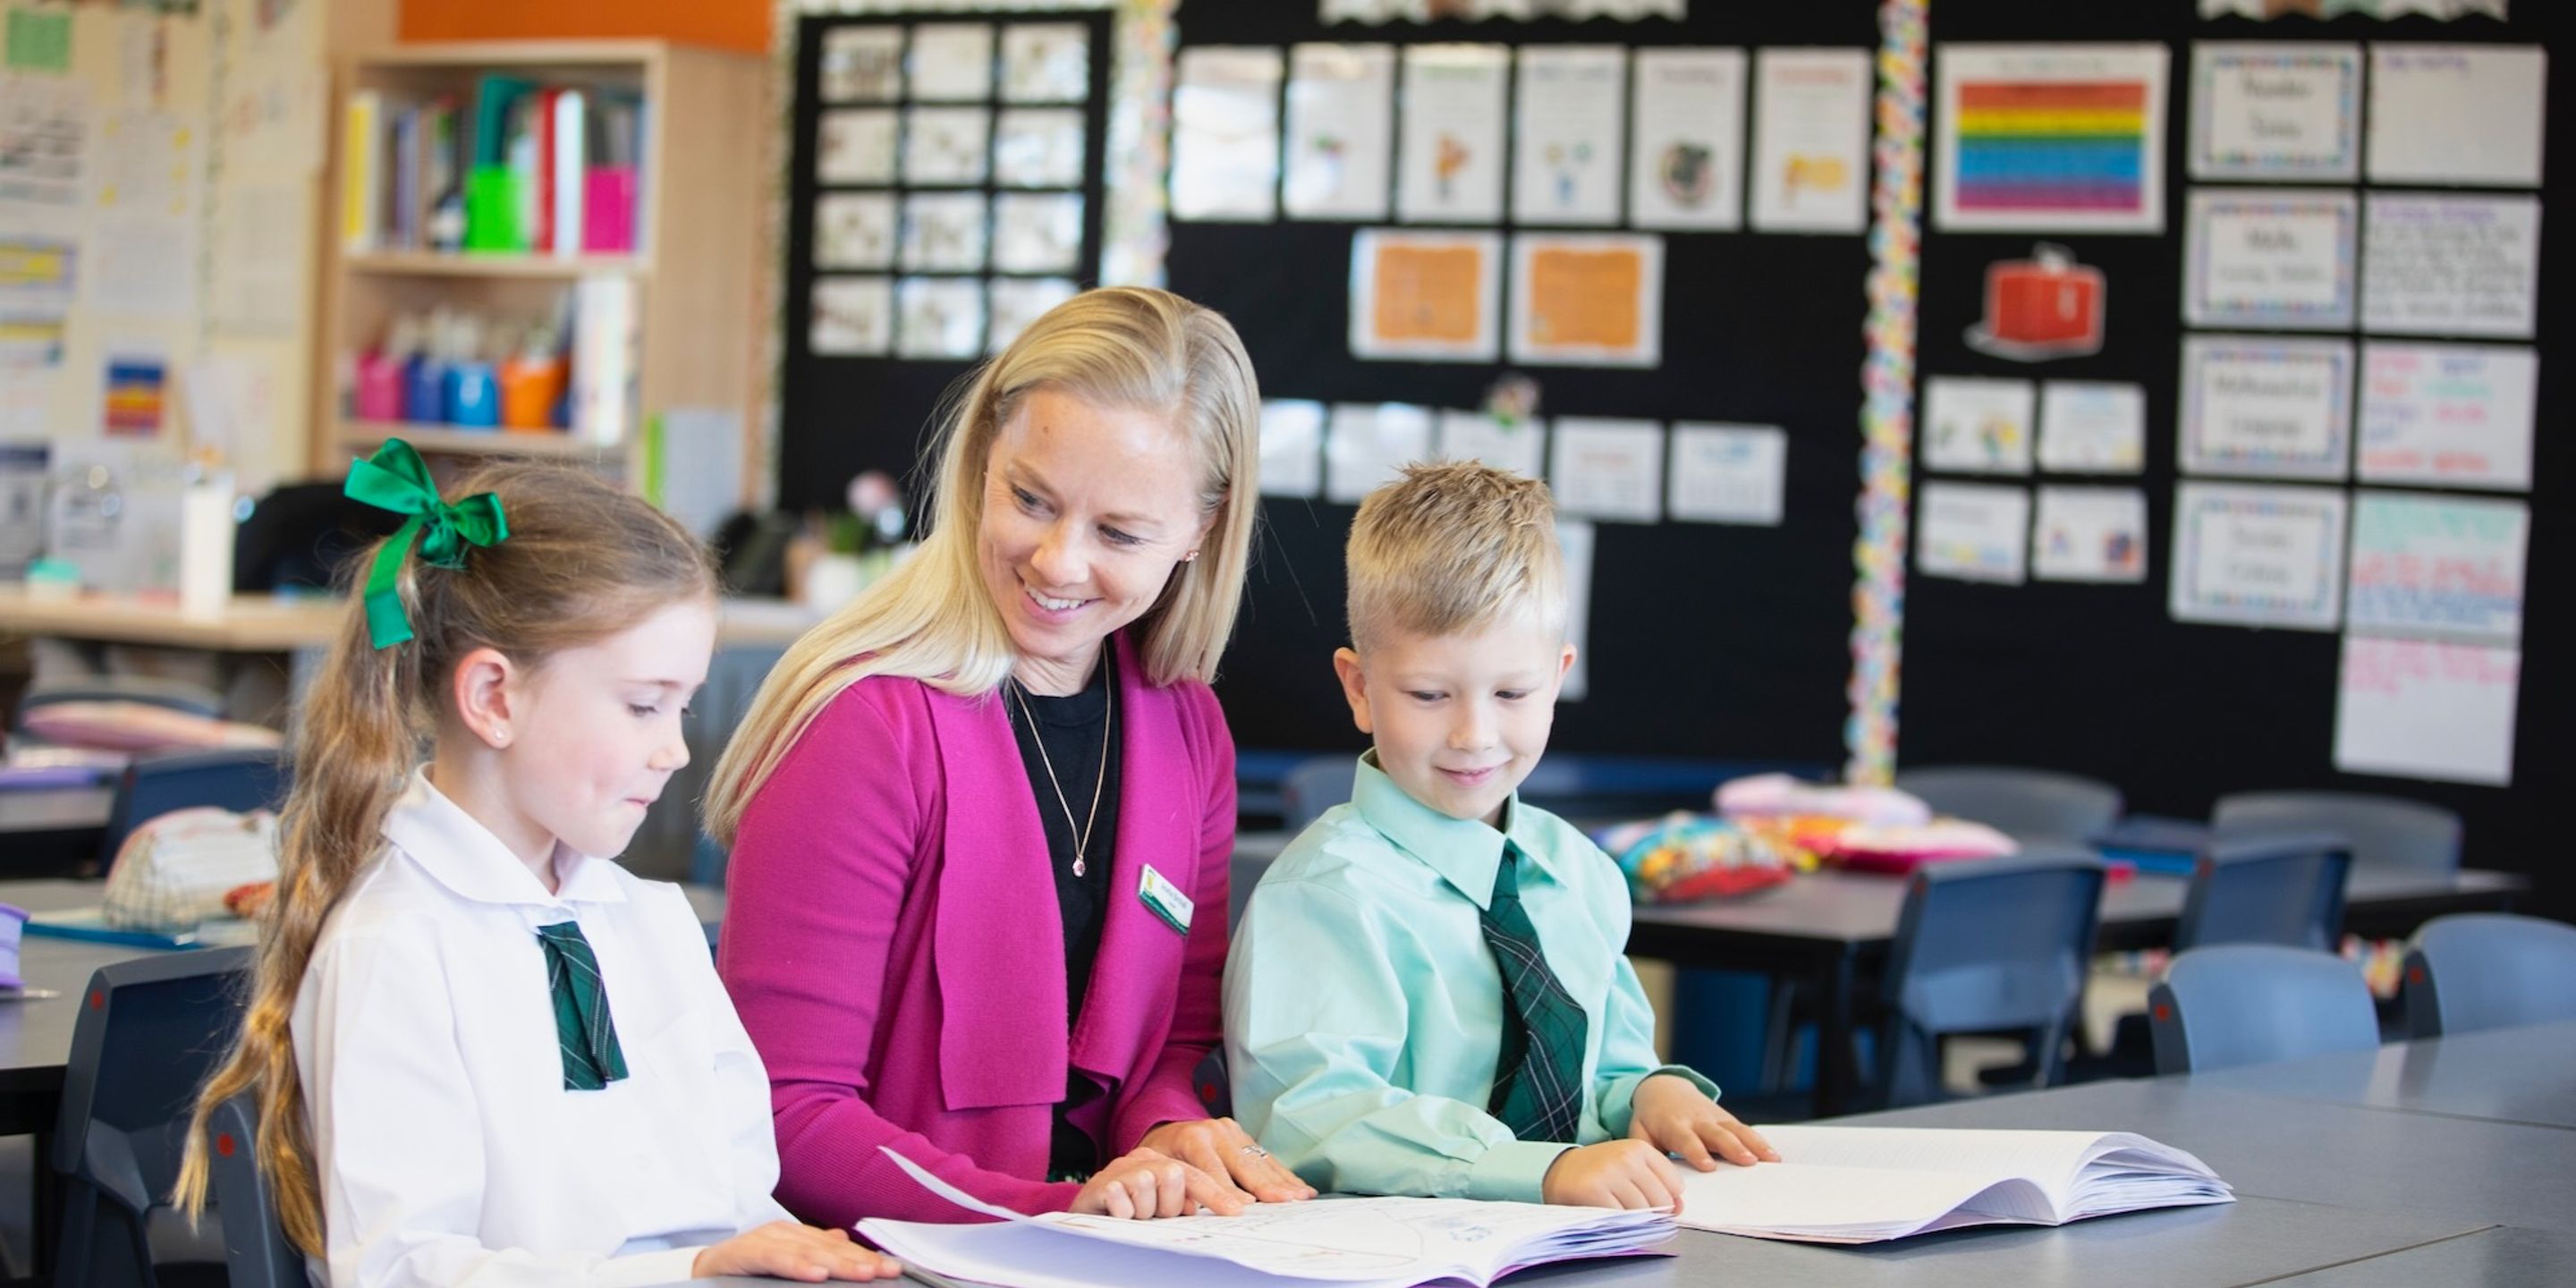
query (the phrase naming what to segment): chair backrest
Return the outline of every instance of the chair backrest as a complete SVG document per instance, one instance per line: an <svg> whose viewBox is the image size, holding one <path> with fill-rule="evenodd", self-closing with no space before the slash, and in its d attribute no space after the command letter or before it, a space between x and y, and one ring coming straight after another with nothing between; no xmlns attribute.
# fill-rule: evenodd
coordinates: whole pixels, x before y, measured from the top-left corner
<svg viewBox="0 0 2576 1288"><path fill-rule="evenodd" d="M2331 953L2269 944L2229 944L2194 949L2178 955L2150 994L2149 1017L2157 1070L2160 1074L2200 1072L2378 1046L2379 1030L2374 1001L2358 966Z"/></svg>
<svg viewBox="0 0 2576 1288"><path fill-rule="evenodd" d="M1298 764L1283 781L1281 787L1284 829L1293 834L1301 831L1324 812L1351 799L1354 791L1357 763L1355 754L1338 753L1313 757Z"/></svg>
<svg viewBox="0 0 2576 1288"><path fill-rule="evenodd" d="M2368 868L2393 868L2448 873L2462 866L2462 818L2452 810L2407 798L2368 793L2270 791L2233 794L2219 798L2212 811L2211 824L2222 840L2248 839L2269 834L2329 832L2342 836L2350 845L2355 865Z"/></svg>
<svg viewBox="0 0 2576 1288"><path fill-rule="evenodd" d="M2345 841L2335 835L2307 834L2218 843L2198 857L2173 942L2177 952L2215 944L2254 943L2328 951L2339 944L2351 855Z"/></svg>
<svg viewBox="0 0 2576 1288"><path fill-rule="evenodd" d="M2099 915L2105 868L2089 855L2058 853L1928 865L1911 876L1884 977L1884 999L1891 1018L1880 1059L1883 1095L1892 1104L1932 1096L1939 1086L1936 1038L1943 1034L2021 1029L2038 1033L2036 1054L2042 1086L2061 1071L2061 1038L2080 1003Z"/></svg>
<svg viewBox="0 0 2576 1288"><path fill-rule="evenodd" d="M2439 917L2419 928L2407 954L2402 980L2403 1003L2412 1036L2422 1037L2576 1018L2576 926L2537 918L2495 913L2469 913Z"/></svg>
<svg viewBox="0 0 2576 1288"><path fill-rule="evenodd" d="M58 1282L88 1284L149 1279L148 1216L167 1197L177 1177L184 1139L198 1089L229 1048L241 1020L253 950L245 947L162 954L113 963L95 972L81 999L65 1074L52 1167L65 1177L65 1215L58 1256Z"/></svg>
<svg viewBox="0 0 2576 1288"><path fill-rule="evenodd" d="M213 807L242 812L280 807L286 793L288 774L281 750L266 748L222 748L141 755L126 767L117 783L99 857L102 870L109 866L128 836L145 822L175 810L196 807Z"/></svg>
<svg viewBox="0 0 2576 1288"><path fill-rule="evenodd" d="M258 1165L256 1146L257 1106L254 1094L242 1093L220 1104L210 1117L211 1194L221 1221L231 1288L307 1288L306 1261L280 1227L265 1176Z"/></svg>
<svg viewBox="0 0 2576 1288"><path fill-rule="evenodd" d="M2119 820L2125 803L2120 789L2099 780L2051 770L2008 766L1960 765L1907 770L1896 775L1895 787L1920 798L1937 813L1982 823L2019 838L2042 838L2076 845Z"/></svg>

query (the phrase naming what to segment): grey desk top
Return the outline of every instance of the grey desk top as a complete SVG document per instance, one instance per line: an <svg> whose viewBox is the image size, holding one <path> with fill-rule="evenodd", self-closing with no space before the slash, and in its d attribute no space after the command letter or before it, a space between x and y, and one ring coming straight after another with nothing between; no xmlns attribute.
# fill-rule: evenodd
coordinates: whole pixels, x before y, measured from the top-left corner
<svg viewBox="0 0 2576 1288"><path fill-rule="evenodd" d="M2280 1281L2281 1288L2421 1288L2425 1285L2478 1285L2482 1288L2562 1288L2576 1281L2576 1236L2502 1226L2366 1260L2326 1268Z"/></svg>
<svg viewBox="0 0 2576 1288"><path fill-rule="evenodd" d="M2182 1079L2095 1083L2047 1091L1985 1098L1851 1118L1852 1124L2133 1131L2197 1154L2243 1195L2483 1225L2504 1224L2576 1233L2576 1140L2557 1128L2383 1110L2196 1086Z"/></svg>
<svg viewBox="0 0 2576 1288"><path fill-rule="evenodd" d="M19 833L104 829L111 812L114 794L113 787L58 787L38 789L13 789L0 792L0 838Z"/></svg>
<svg viewBox="0 0 2576 1288"><path fill-rule="evenodd" d="M2456 1035L2428 1042L2390 1044L2376 1049L2192 1076L2192 1086L2442 1115L2576 1129L2576 1020ZM2563 1146L2576 1153L2576 1137Z"/></svg>
<svg viewBox="0 0 2576 1288"><path fill-rule="evenodd" d="M1717 931L1749 937L1827 942L1852 947L1883 946L1892 938L1907 884L1900 878L1829 870L1810 874L1742 899L1667 907L1640 907L1633 916L1637 929L1664 928ZM2505 895L2528 888L2528 881L2514 874L2474 870L2448 874L2384 870L2355 870L2347 884L2347 909L2357 915L2376 906L2463 895ZM2165 932L2180 914L2188 882L2182 877L2146 873L2106 886L2101 913L2106 940L2126 931Z"/></svg>

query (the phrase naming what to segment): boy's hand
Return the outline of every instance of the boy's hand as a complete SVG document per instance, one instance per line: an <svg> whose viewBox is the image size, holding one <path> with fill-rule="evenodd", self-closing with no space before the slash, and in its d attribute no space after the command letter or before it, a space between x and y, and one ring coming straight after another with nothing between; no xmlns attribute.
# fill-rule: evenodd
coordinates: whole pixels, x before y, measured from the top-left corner
<svg viewBox="0 0 2576 1288"><path fill-rule="evenodd" d="M1655 1146L1634 1138L1572 1148L1559 1155L1542 1180L1542 1198L1545 1203L1629 1209L1678 1209L1682 1198L1682 1179L1673 1164Z"/></svg>
<svg viewBox="0 0 2576 1288"><path fill-rule="evenodd" d="M1712 1171L1717 1165L1712 1153L1732 1163L1749 1166L1758 1161L1781 1161L1778 1152L1759 1134L1716 1103L1689 1080L1668 1074L1643 1079L1633 1096L1631 1138L1678 1157L1701 1172Z"/></svg>

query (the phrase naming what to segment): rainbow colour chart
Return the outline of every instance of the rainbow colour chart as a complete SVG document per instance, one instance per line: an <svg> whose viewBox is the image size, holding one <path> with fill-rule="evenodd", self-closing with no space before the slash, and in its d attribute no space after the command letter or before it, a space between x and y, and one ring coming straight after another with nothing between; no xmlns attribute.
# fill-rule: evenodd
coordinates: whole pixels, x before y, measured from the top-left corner
<svg viewBox="0 0 2576 1288"><path fill-rule="evenodd" d="M2024 231L2161 231L2163 224L2162 158L2167 54L2161 46L2044 46L1944 45L1937 56L1941 93L1936 220L1945 229Z"/></svg>

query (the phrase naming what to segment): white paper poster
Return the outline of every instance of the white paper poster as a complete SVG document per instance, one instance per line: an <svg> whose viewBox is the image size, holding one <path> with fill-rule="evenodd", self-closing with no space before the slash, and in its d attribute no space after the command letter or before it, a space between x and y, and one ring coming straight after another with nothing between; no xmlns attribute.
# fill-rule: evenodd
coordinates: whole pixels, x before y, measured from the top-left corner
<svg viewBox="0 0 2576 1288"><path fill-rule="evenodd" d="M1004 27L1001 43L1002 99L1012 103L1079 103L1089 97L1091 67L1088 29L1081 23L1021 23Z"/></svg>
<svg viewBox="0 0 2576 1288"><path fill-rule="evenodd" d="M1515 112L1512 219L1522 225L1616 225L1620 216L1627 61L1625 48L1613 45L1524 45L1517 50L1518 78Z"/></svg>
<svg viewBox="0 0 2576 1288"><path fill-rule="evenodd" d="M1663 304L1663 239L1660 235L1515 233L1513 237L1508 350L1514 361L1537 364L1651 368L1660 365Z"/></svg>
<svg viewBox="0 0 2576 1288"><path fill-rule="evenodd" d="M2030 494L2022 487L1935 481L1923 484L1917 515L1916 569L1924 575L2011 585L2022 585L2026 581Z"/></svg>
<svg viewBox="0 0 2576 1288"><path fill-rule="evenodd" d="M1357 504L1374 488L1396 477L1402 466L1431 458L1434 421L1431 411L1418 405L1392 404L1336 404L1331 410L1325 444L1325 482L1327 499L1341 504Z"/></svg>
<svg viewBox="0 0 2576 1288"><path fill-rule="evenodd" d="M2169 51L2161 44L1944 44L1935 51L1940 106L1936 119L1934 223L1946 230L2162 232L2165 105Z"/></svg>
<svg viewBox="0 0 2576 1288"><path fill-rule="evenodd" d="M2145 581L2148 515L2144 492L2133 488L2052 487L2040 487L2033 536L2032 568L2035 579L2092 583L2132 583Z"/></svg>
<svg viewBox="0 0 2576 1288"><path fill-rule="evenodd" d="M2523 502L2362 489L2355 502L2346 623L2352 631L2398 636L2428 636L2507 644L2520 642L2530 512Z"/></svg>
<svg viewBox="0 0 2576 1288"><path fill-rule="evenodd" d="M2182 621L2332 631L2341 623L2346 495L2333 489L2184 482L2177 488L2169 603L2173 618Z"/></svg>
<svg viewBox="0 0 2576 1288"><path fill-rule="evenodd" d="M2518 490L2531 487L2538 356L2534 350L2515 347L2373 343L2364 346L2358 472L2363 481L2419 483Z"/></svg>
<svg viewBox="0 0 2576 1288"><path fill-rule="evenodd" d="M1282 54L1277 48L1198 46L1181 50L1173 99L1172 168L1170 186L1172 216L1182 220L1264 222L1276 217L1275 192L1279 175L1279 89L1283 74Z"/></svg>
<svg viewBox="0 0 2576 1288"><path fill-rule="evenodd" d="M890 25L848 25L830 28L823 37L820 65L820 101L827 103L866 102L895 102L902 97L903 82L902 67L903 28Z"/></svg>
<svg viewBox="0 0 2576 1288"><path fill-rule="evenodd" d="M1005 187L1044 188L1074 188L1083 183L1086 155L1085 117L1081 109L1055 108L1007 108L998 113L994 129L992 160L995 183Z"/></svg>
<svg viewBox="0 0 2576 1288"><path fill-rule="evenodd" d="M1479 461L1487 465L1534 479L1544 477L1544 430L1538 422L1529 418L1507 423L1487 413L1449 409L1439 414L1437 454L1444 459Z"/></svg>
<svg viewBox="0 0 2576 1288"><path fill-rule="evenodd" d="M1084 226L1084 195L1077 193L1004 193L993 197L992 259L995 270L1010 273L1072 273L1081 269Z"/></svg>
<svg viewBox="0 0 2576 1288"><path fill-rule="evenodd" d="M2358 44L2264 42L2194 44L2190 169L2193 178L2304 182L2353 180L2359 173L2362 66Z"/></svg>
<svg viewBox="0 0 2576 1288"><path fill-rule="evenodd" d="M1755 54L1755 96L1751 222L1758 231L1856 233L1866 230L1871 98L1874 82L1870 53L1855 49L1762 49Z"/></svg>
<svg viewBox="0 0 2576 1288"><path fill-rule="evenodd" d="M2352 347L2348 341L2283 339L2246 336L2189 336L2184 343L2178 459L2183 472L2293 478L2343 478L2350 455L2354 371Z"/></svg>
<svg viewBox="0 0 2576 1288"><path fill-rule="evenodd" d="M1392 171L1395 50L1391 45L1306 43L1292 46L1286 98L1286 144L1282 204L1291 218L1377 221L1387 218Z"/></svg>
<svg viewBox="0 0 2576 1288"><path fill-rule="evenodd" d="M1260 429L1260 491L1265 495L1304 498L1316 497L1323 487L1322 452L1326 411L1321 403L1305 400L1272 399L1262 402Z"/></svg>
<svg viewBox="0 0 2576 1288"><path fill-rule="evenodd" d="M2334 767L2344 771L2501 786L2511 785L2520 659L2519 648L2381 638L2355 634L2344 639L2334 749Z"/></svg>
<svg viewBox="0 0 2576 1288"><path fill-rule="evenodd" d="M1672 520L1777 527L1783 519L1787 446L1785 430L1772 426L1695 423L1678 423L1673 427L1667 511Z"/></svg>
<svg viewBox="0 0 2576 1288"><path fill-rule="evenodd" d="M1640 229L1729 230L1740 227L1745 138L1745 51L1736 48L1643 48L1634 54L1631 123L1633 136L1629 167L1629 224Z"/></svg>
<svg viewBox="0 0 2576 1288"><path fill-rule="evenodd" d="M2371 182L2537 187L2542 183L2547 60L2541 47L2458 43L2422 44L2376 43L2372 45L2369 175Z"/></svg>
<svg viewBox="0 0 2576 1288"><path fill-rule="evenodd" d="M1411 223L1493 224L1502 220L1506 107L1510 63L1508 47L1497 45L1435 44L1407 46L1404 52L1397 190L1398 219Z"/></svg>
<svg viewBox="0 0 2576 1288"><path fill-rule="evenodd" d="M980 101L991 97L995 53L994 30L990 25L978 23L943 23L914 27L908 68L913 98L924 101Z"/></svg>
<svg viewBox="0 0 2576 1288"><path fill-rule="evenodd" d="M2350 192L2289 189L2197 189L2190 194L2184 319L2197 327L2245 326L2282 329L2347 330L2355 317L2356 286L2355 255L2359 233L2357 203Z"/></svg>
<svg viewBox="0 0 2576 1288"><path fill-rule="evenodd" d="M812 288L809 346L815 354L830 356L883 356L891 350L894 326L893 284L888 278L875 276L817 277Z"/></svg>
<svg viewBox="0 0 2576 1288"><path fill-rule="evenodd" d="M821 269L883 269L893 267L898 237L898 222L894 196L889 193L825 192L817 198L814 207L814 265Z"/></svg>
<svg viewBox="0 0 2576 1288"><path fill-rule="evenodd" d="M983 281L973 278L903 278L896 284L897 355L908 358L969 359L984 353L987 300Z"/></svg>
<svg viewBox="0 0 2576 1288"><path fill-rule="evenodd" d="M2102 474L2136 474L2144 468L2145 392L2140 385L2108 382L2048 381L2041 386L2037 461L2042 470L2057 473Z"/></svg>
<svg viewBox="0 0 2576 1288"><path fill-rule="evenodd" d="M988 281L988 321L987 352L998 355L1017 339L1025 329L1046 313L1080 292L1081 286L1072 279L1057 277L993 278Z"/></svg>
<svg viewBox="0 0 2576 1288"><path fill-rule="evenodd" d="M2363 329L2374 332L2528 339L2534 329L2541 209L2538 197L2448 197L2372 193L2369 197L2363 280Z"/></svg>
<svg viewBox="0 0 2576 1288"><path fill-rule="evenodd" d="M989 170L990 112L983 107L913 107L904 113L903 173L907 184L939 186L981 185Z"/></svg>
<svg viewBox="0 0 2576 1288"><path fill-rule="evenodd" d="M989 243L987 198L982 192L908 194L904 201L898 260L901 268L912 271L973 272L986 267Z"/></svg>
<svg viewBox="0 0 2576 1288"><path fill-rule="evenodd" d="M1354 234L1349 325L1352 354L1367 359L1490 361L1501 351L1502 237L1494 232L1447 232L1365 229Z"/></svg>
<svg viewBox="0 0 2576 1288"><path fill-rule="evenodd" d="M1654 421L1615 418L1557 417L1552 424L1550 486L1561 513L1597 519L1652 523L1661 519L1663 428Z"/></svg>
<svg viewBox="0 0 2576 1288"><path fill-rule="evenodd" d="M819 118L815 176L822 185L889 184L896 178L899 114L888 107L824 111Z"/></svg>
<svg viewBox="0 0 2576 1288"><path fill-rule="evenodd" d="M2032 431L2036 393L2031 381L1934 376L1925 380L1921 455L1925 466L1934 470L1992 474L2029 474L2032 466Z"/></svg>

